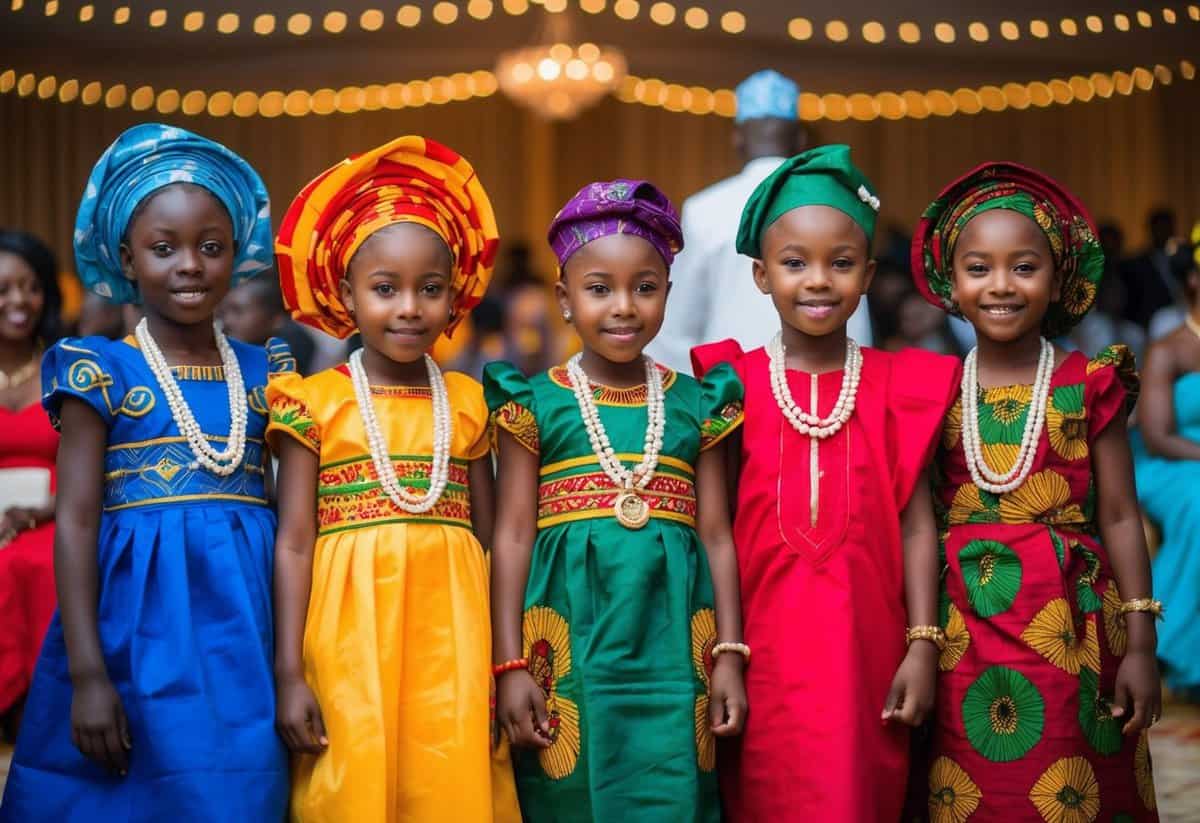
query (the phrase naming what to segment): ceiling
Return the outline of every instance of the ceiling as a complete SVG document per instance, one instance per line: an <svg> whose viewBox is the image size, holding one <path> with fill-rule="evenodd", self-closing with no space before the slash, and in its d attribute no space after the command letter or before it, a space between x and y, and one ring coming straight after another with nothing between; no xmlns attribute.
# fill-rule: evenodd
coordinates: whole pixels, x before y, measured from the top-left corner
<svg viewBox="0 0 1200 823"><path fill-rule="evenodd" d="M467 0L455 0L456 22L435 23L431 0L332 0L137 2L50 0L56 13L46 15L47 0L23 0L23 9L11 11L12 0L0 0L0 69L114 83L257 91L390 83L492 67L499 52L544 37L546 25L570 23L574 39L617 45L627 53L630 73L681 84L729 87L753 70L770 66L795 77L807 91L843 93L1020 82L1200 59L1200 11L1197 4L1172 3L1141 6L1115 0L1012 0L970 3L959 0L839 0L838 4L763 0L684 0L670 4L675 18L666 26L651 20L655 0L639 0L634 19L621 19L613 7L619 1L625 14L634 0L608 0L597 14L581 10L601 0L505 0L510 8L529 5L524 13L512 14L497 0L485 21L470 17ZM300 37L285 31L290 14L309 14L312 28ZM410 29L395 19L402 4L419 6L422 21ZM276 15L275 32L265 36L253 33L253 20L262 13ZM789 34L789 22L802 16L814 29L810 39L798 40ZM694 7L707 11L708 25L696 31L684 22L685 11ZM722 14L741 12L745 30L732 34L722 30ZM323 28L330 11L345 14L345 29L334 35ZM236 10L238 29L228 34L217 31L221 14ZM905 22L919 26L920 42L902 43L898 27ZM359 17L370 10L382 11L378 31L363 30ZM198 31L184 31L186 13L203 9L204 22ZM877 44L863 39L865 23L879 23L885 39ZM934 32L938 22L954 27L954 43L940 42ZM1019 39L1008 41L1000 29L1005 20L1016 24ZM831 42L825 28L832 20L834 37L845 23L845 42ZM566 2L567 13L552 14L539 4ZM158 28L149 23L154 10L166 11L166 22ZM1129 31L1120 31L1113 14L1124 14ZM91 20L80 22L80 8L91 6ZM1088 17L1100 20L1100 33L1089 31ZM488 0L471 0L478 12ZM1045 23L1046 38L1033 35Z"/></svg>

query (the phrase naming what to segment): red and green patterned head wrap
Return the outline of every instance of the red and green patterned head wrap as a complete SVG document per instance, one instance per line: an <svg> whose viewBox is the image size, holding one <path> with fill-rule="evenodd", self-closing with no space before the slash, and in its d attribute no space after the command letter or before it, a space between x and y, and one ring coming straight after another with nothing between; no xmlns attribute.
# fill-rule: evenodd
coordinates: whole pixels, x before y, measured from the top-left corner
<svg viewBox="0 0 1200 823"><path fill-rule="evenodd" d="M1027 216L1046 235L1061 282L1060 298L1052 303L1043 322L1043 332L1050 337L1060 336L1073 328L1093 305L1104 266L1104 257L1093 221L1082 203L1056 181L1034 170L1011 162L991 162L982 164L946 187L925 211L912 242L911 260L914 282L927 301L952 314L959 315L951 296L954 249L964 227L977 215L993 209L1008 209Z"/></svg>
<svg viewBox="0 0 1200 823"><path fill-rule="evenodd" d="M295 319L340 338L348 337L356 327L340 297L340 284L354 254L373 233L389 225L406 222L421 224L435 233L447 244L453 259L451 288L454 292L454 316L445 333L448 337L459 322L479 303L490 280L499 242L497 227L491 203L471 164L455 152L431 139L408 135L344 160L316 177L299 193L285 212L275 246L284 303Z"/></svg>

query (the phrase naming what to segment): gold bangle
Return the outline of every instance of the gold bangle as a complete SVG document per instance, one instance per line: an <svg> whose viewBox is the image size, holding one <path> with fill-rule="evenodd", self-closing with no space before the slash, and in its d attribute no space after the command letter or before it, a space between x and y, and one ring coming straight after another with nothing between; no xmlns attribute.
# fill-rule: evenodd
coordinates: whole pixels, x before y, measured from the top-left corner
<svg viewBox="0 0 1200 823"><path fill-rule="evenodd" d="M743 656L745 662L749 662L751 654L751 649L747 644L734 642L722 642L716 644L713 648L711 654L714 660L722 653L726 651L733 651Z"/></svg>
<svg viewBox="0 0 1200 823"><path fill-rule="evenodd" d="M1148 613L1159 619L1163 618L1164 607L1161 601L1151 598L1138 598L1122 602L1120 608L1120 613L1125 614L1135 612L1143 612Z"/></svg>
<svg viewBox="0 0 1200 823"><path fill-rule="evenodd" d="M946 644L946 639L944 631L939 626L924 625L906 628L905 637L906 644L910 645L914 640L927 640L935 644L939 651L943 650Z"/></svg>

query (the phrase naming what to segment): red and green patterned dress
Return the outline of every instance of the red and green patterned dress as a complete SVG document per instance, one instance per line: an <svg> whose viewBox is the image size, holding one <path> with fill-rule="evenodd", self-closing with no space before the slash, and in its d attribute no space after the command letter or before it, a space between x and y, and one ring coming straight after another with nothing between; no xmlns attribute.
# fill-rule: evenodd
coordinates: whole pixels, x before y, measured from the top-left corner
<svg viewBox="0 0 1200 823"><path fill-rule="evenodd" d="M1126 649L1126 631L1109 557L1097 539L1091 446L1117 415L1127 413L1138 388L1132 356L1125 347L1111 347L1091 360L1072 352L1053 374L1045 427L1031 474L1018 489L998 496L973 484L962 449L961 398L948 414L938 459L937 498L945 559L940 615L949 641L940 657L936 720L929 777L929 814L932 821L996 820L1095 821L1154 821L1157 815L1146 734L1126 738L1109 710L1117 669ZM1014 464L1031 399L1030 385L980 389L979 428L983 454L991 468L1004 472Z"/></svg>

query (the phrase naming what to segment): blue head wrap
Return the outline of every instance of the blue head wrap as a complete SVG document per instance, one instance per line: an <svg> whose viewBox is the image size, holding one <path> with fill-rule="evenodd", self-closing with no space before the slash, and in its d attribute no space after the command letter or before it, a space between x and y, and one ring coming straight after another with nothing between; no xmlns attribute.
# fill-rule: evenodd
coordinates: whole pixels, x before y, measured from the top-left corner
<svg viewBox="0 0 1200 823"><path fill-rule="evenodd" d="M191 183L205 188L223 204L232 219L235 250L233 284L270 268L274 260L268 193L259 175L245 160L221 144L179 128L156 124L140 124L127 130L105 151L92 170L77 215L73 239L78 277L88 289L120 304L141 302L136 283L123 274L119 248L135 209L148 195L172 183Z"/></svg>
<svg viewBox="0 0 1200 823"><path fill-rule="evenodd" d="M760 118L776 118L794 121L798 119L798 108L799 88L793 81L773 70L762 70L749 76L736 87L735 92L737 105L735 122L740 123L746 120Z"/></svg>

